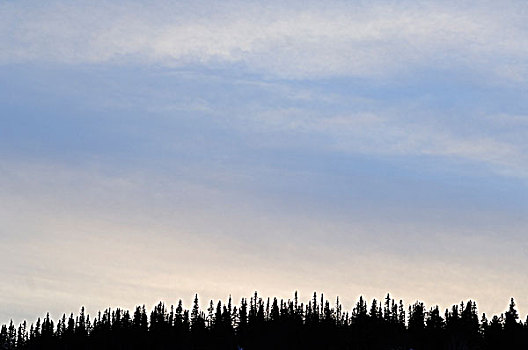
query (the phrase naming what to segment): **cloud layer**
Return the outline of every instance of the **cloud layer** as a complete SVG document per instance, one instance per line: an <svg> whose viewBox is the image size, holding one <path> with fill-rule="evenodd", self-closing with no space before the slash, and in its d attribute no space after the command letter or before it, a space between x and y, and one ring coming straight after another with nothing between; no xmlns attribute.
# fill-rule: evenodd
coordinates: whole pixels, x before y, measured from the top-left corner
<svg viewBox="0 0 528 350"><path fill-rule="evenodd" d="M383 77L404 74L425 67L434 67L439 70L467 69L494 79L499 77L508 81L524 81L527 73L526 60L528 56L528 31L523 15L526 5L521 2L482 3L478 8L457 2L374 2L331 2L324 5L292 3L286 5L273 2L264 4L252 2L190 3L159 2L148 6L137 2L124 4L100 1L68 3L55 2L45 5L27 2L2 2L0 14L0 62L50 61L63 63L140 62L159 65L174 66L193 64L240 64L248 70L276 76L304 78L342 75L372 77Z"/></svg>

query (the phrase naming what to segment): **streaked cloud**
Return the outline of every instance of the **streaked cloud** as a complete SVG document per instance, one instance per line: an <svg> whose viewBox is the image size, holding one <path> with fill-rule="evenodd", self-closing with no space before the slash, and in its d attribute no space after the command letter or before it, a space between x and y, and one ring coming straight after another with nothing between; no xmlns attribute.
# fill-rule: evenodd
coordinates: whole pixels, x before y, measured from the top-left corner
<svg viewBox="0 0 528 350"><path fill-rule="evenodd" d="M370 77L398 76L428 67L434 67L439 70L467 70L488 80L525 81L527 68L524 63L528 55L527 29L522 12L526 5L521 2L483 2L479 7L457 2L376 2L367 4L358 2L307 3L287 3L225 2L212 4L208 2L181 3L159 2L148 6L138 2L123 4L103 1L67 3L53 1L45 6L27 2L3 2L1 14L0 61L5 63L43 61L66 63L141 63L170 66L195 65L242 65L246 70L274 76L304 78L342 75Z"/></svg>

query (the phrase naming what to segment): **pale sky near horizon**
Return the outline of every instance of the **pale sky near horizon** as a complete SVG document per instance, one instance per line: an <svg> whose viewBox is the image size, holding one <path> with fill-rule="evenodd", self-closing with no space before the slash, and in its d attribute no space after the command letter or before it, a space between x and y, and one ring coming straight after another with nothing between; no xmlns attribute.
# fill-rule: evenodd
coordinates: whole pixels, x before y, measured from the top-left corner
<svg viewBox="0 0 528 350"><path fill-rule="evenodd" d="M291 298L295 289L307 301L315 290L334 300L337 294L349 311L359 296L381 299L388 293L411 304L417 299L444 308L470 298L478 302L479 312L498 314L505 311L512 295L524 320L528 311L528 43L528 3L521 1L340 1L313 2L199 1L0 1L0 304L0 323L41 317L49 310L54 318L86 306L91 314L108 307L177 302L181 297L188 307L196 291L203 300L248 297L257 289L261 295Z"/></svg>

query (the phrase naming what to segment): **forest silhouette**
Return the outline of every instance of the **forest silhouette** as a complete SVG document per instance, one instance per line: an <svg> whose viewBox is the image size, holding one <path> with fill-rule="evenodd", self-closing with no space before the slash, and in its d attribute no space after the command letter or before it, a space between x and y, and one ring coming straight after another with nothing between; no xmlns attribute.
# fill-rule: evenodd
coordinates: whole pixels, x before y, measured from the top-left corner
<svg viewBox="0 0 528 350"><path fill-rule="evenodd" d="M209 301L207 310L201 310L197 294L191 310L184 309L181 300L176 305L166 306L162 301L149 312L142 306L138 306L132 311L120 309L100 311L95 317L90 317L82 306L79 315L65 315L54 323L48 314L30 325L25 321L16 327L12 322L2 325L0 332L0 346L4 349L203 349L261 350L267 349L528 349L528 316L524 323L520 321L513 297L506 312L488 319L484 313L479 318L476 303L471 300L453 306L442 313L437 305L428 309L421 301L407 306L401 301L393 300L388 293L384 300L368 302L361 296L351 311L344 310L338 298L332 303L316 293L308 303L300 302L296 291L292 300L262 299L256 292L250 299L243 298L238 306L233 305L230 297L227 303Z"/></svg>

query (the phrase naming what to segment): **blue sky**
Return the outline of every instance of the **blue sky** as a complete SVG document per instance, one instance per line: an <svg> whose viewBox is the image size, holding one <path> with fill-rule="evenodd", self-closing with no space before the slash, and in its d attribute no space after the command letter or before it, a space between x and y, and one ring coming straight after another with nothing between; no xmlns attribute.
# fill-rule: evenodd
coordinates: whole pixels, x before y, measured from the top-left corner
<svg viewBox="0 0 528 350"><path fill-rule="evenodd" d="M481 312L500 313L513 295L523 316L528 311L528 283L526 279L528 204L528 79L527 5L522 2L327 2L323 4L299 2L115 2L95 1L64 2L0 1L0 271L6 281L0 287L0 321L37 318L50 309L54 318L85 305L91 312L110 306L152 305L161 299L171 303L182 297L188 304L196 291L203 299L245 296L255 291L289 298L297 288L307 299L314 290L341 298L349 308L360 294L381 299L387 291L409 303L418 299L445 307L471 297L478 301Z"/></svg>

